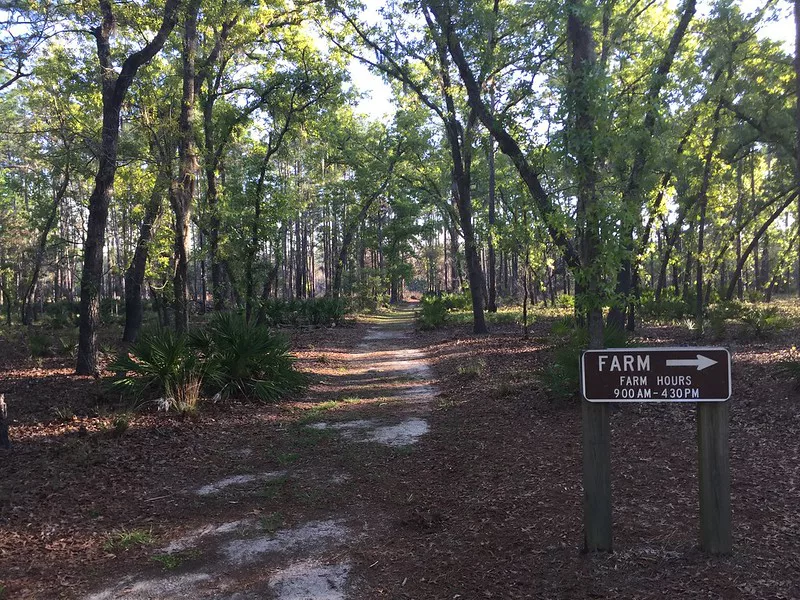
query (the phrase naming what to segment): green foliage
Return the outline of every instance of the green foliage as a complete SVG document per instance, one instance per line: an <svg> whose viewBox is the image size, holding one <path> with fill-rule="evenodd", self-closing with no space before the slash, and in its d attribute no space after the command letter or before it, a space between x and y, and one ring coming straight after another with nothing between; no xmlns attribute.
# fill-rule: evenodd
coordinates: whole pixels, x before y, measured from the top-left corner
<svg viewBox="0 0 800 600"><path fill-rule="evenodd" d="M522 323L522 313L521 309L500 308L496 313L487 313L487 322L492 325L509 325ZM528 321L529 325L535 321L534 315L528 314ZM471 321L471 311L470 314L470 323Z"/></svg>
<svg viewBox="0 0 800 600"><path fill-rule="evenodd" d="M119 320L122 312L121 309L120 301L114 298L105 297L100 300L100 314L101 318L104 323L111 323Z"/></svg>
<svg viewBox="0 0 800 600"><path fill-rule="evenodd" d="M715 339L719 339L725 336L727 329L727 321L740 318L749 310L743 304L735 300L723 301L710 306L707 312L708 322L712 335Z"/></svg>
<svg viewBox="0 0 800 600"><path fill-rule="evenodd" d="M190 348L187 336L178 334L171 329L158 329L142 334L137 342L130 348L128 353L121 354L109 365L108 369L125 374L113 382L112 386L140 400L155 401L159 407L165 410L175 409L181 412L193 412L197 407L206 366Z"/></svg>
<svg viewBox="0 0 800 600"><path fill-rule="evenodd" d="M574 317L564 317L554 323L551 330L552 335L560 337L568 336L573 334L575 329L575 321Z"/></svg>
<svg viewBox="0 0 800 600"><path fill-rule="evenodd" d="M430 330L439 328L445 325L448 320L448 309L443 299L439 297L424 295L420 304L421 308L417 318L417 322L420 329L425 330Z"/></svg>
<svg viewBox="0 0 800 600"><path fill-rule="evenodd" d="M460 293L445 293L438 297L444 304L447 310L454 311L471 309L472 305L471 297L469 291L466 290Z"/></svg>
<svg viewBox="0 0 800 600"><path fill-rule="evenodd" d="M35 331L31 331L28 336L28 344L30 355L35 358L43 358L53 356L53 342L49 335Z"/></svg>
<svg viewBox="0 0 800 600"><path fill-rule="evenodd" d="M556 299L556 306L563 309L574 309L575 305L575 297L569 294L560 294Z"/></svg>
<svg viewBox="0 0 800 600"><path fill-rule="evenodd" d="M232 395L267 402L275 401L287 394L303 389L307 382L306 376L294 369L294 357L290 354L288 342L282 337L274 334L265 326L249 322L241 315L234 313L216 313L205 328L191 334L191 346L207 369L207 384L211 391L226 397Z"/></svg>
<svg viewBox="0 0 800 600"><path fill-rule="evenodd" d="M77 343L75 339L70 336L56 337L55 346L55 351L57 355L64 357L74 357L77 349Z"/></svg>
<svg viewBox="0 0 800 600"><path fill-rule="evenodd" d="M756 306L748 307L740 317L744 323L748 333L754 337L759 338L768 337L786 325L786 320L780 313L777 307L771 306Z"/></svg>
<svg viewBox="0 0 800 600"><path fill-rule="evenodd" d="M493 313L489 312L485 313L485 320L490 325L512 325L522 323L522 310L517 307L504 307ZM466 310L452 311L448 313L446 319L447 323L463 325L471 325L474 317L470 308ZM533 314L529 311L528 318L529 325L534 322L535 318Z"/></svg>
<svg viewBox="0 0 800 600"><path fill-rule="evenodd" d="M235 396L262 401L274 401L289 393L302 389L307 381L306 376L294 369L294 359L289 352L288 343L281 337L273 334L267 327L247 322L243 316L233 313L217 313L205 327L189 335L180 335L169 329L158 329L143 334L127 353L120 356L110 364L109 369L125 374L113 382L114 387L146 401L153 400L164 410L176 409L181 412L193 412L197 407L203 390L219 397Z"/></svg>
<svg viewBox="0 0 800 600"><path fill-rule="evenodd" d="M581 354L588 346L588 332L584 329L573 329L568 335L567 339L560 342L555 349L553 358L539 375L540 381L553 397L559 399L570 399L579 397L579 362ZM625 347L627 343L624 330L608 327L604 327L604 347L611 348Z"/></svg>
<svg viewBox="0 0 800 600"><path fill-rule="evenodd" d="M151 530L137 529L127 530L123 529L107 534L104 549L111 551L119 549L124 550L128 550L136 546L149 545L155 541Z"/></svg>
<svg viewBox="0 0 800 600"><path fill-rule="evenodd" d="M47 322L52 329L59 329L76 327L78 325L79 311L79 306L77 302L63 301L47 304L44 311L47 318Z"/></svg>
<svg viewBox="0 0 800 600"><path fill-rule="evenodd" d="M640 305L642 316L655 319L678 320L693 314L692 306L679 295L675 293L671 287L662 291L660 299L656 302L654 293L648 289L643 292Z"/></svg>
<svg viewBox="0 0 800 600"><path fill-rule="evenodd" d="M708 315L710 319L713 316L724 319L736 319L741 317L749 309L743 304L735 299L730 301L724 301L711 305L708 310Z"/></svg>
<svg viewBox="0 0 800 600"><path fill-rule="evenodd" d="M345 300L324 297L304 300L291 300L269 299L262 302L262 312L266 322L273 326L298 326L307 325L319 327L329 327L341 323L348 311Z"/></svg>
<svg viewBox="0 0 800 600"><path fill-rule="evenodd" d="M450 313L456 311L463 311L471 309L471 298L468 291L460 293L424 294L421 300L421 309L417 319L419 328L423 330L430 330L440 328L450 321Z"/></svg>

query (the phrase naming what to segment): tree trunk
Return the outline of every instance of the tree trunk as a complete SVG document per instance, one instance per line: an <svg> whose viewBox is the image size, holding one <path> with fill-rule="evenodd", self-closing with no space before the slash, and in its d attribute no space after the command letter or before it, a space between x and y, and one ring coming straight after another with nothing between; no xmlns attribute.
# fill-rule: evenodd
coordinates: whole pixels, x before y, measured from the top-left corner
<svg viewBox="0 0 800 600"><path fill-rule="evenodd" d="M175 236L174 240L175 268L173 281L174 293L175 329L180 333L188 331L189 325L188 275L189 231L192 203L195 192L198 163L195 139L196 101L196 59L198 43L197 25L199 8L199 0L192 0L187 7L184 24L182 61L183 67L183 89L181 109L178 126L180 166L177 181L173 182L170 198L175 218Z"/></svg>
<svg viewBox="0 0 800 600"><path fill-rule="evenodd" d="M79 340L75 373L85 375L97 373L97 327L100 321L99 314L100 289L102 284L103 249L109 205L115 179L119 134L121 106L139 68L150 61L160 51L177 20L177 10L181 0L166 0L161 26L157 34L143 49L128 56L117 77L111 57L110 38L115 26L111 3L107 0L99 0L103 23L92 31L97 43L97 53L101 70L103 115L98 170L93 191L89 199L89 213L84 252L80 299Z"/></svg>
<svg viewBox="0 0 800 600"><path fill-rule="evenodd" d="M696 333L698 338L703 334L703 310L704 306L703 289L703 259L707 204L712 166L712 160L720 132L719 119L723 104L721 100L719 101L713 117L714 127L711 140L706 152L702 183L698 198L700 217L698 228L696 279L695 317Z"/></svg>
<svg viewBox="0 0 800 600"><path fill-rule="evenodd" d="M69 164L67 164L59 186L54 196L51 210L41 232L40 237L35 256L33 269L30 280L22 299L21 317L23 325L30 325L33 314L32 307L36 290L38 286L39 277L47 246L47 240L55 222L58 214L58 210L61 205L69 183Z"/></svg>
<svg viewBox="0 0 800 600"><path fill-rule="evenodd" d="M463 278L462 271L460 267L460 256L457 224L453 221L450 223L449 236L451 263L450 292L457 292L463 289Z"/></svg>
<svg viewBox="0 0 800 600"><path fill-rule="evenodd" d="M492 313L497 312L496 267L496 260L494 242L494 230L496 217L495 180L496 175L495 170L495 144L494 139L490 137L489 141L488 164L489 169L488 216L489 231L488 236L488 297L487 310Z"/></svg>
<svg viewBox="0 0 800 600"><path fill-rule="evenodd" d="M267 153L262 162L258 180L253 198L254 216L251 226L250 244L247 253L247 259L244 266L245 270L245 310L246 318L249 322L253 313L253 309L255 301L255 276L254 272L257 253L260 243L260 228L262 204L262 199L266 173L271 154ZM270 286L269 277L265 285ZM266 297L270 294L267 290Z"/></svg>
<svg viewBox="0 0 800 600"><path fill-rule="evenodd" d="M168 189L171 176L169 168L159 172L148 203L145 208L145 212L133 257L125 273L125 324L122 338L124 342L131 343L135 342L141 329L143 317L143 308L142 289L150 245L154 234L154 224L161 212L163 203L163 193Z"/></svg>
<svg viewBox="0 0 800 600"><path fill-rule="evenodd" d="M591 81L596 61L593 38L589 23L590 8L579 1L568 4L567 35L572 51L568 101L573 123L568 142L576 163L577 203L576 216L582 268L587 269L586 287L578 305L585 307L590 349L602 348L604 344L603 322L599 283L602 272L598 267L600 252L599 223L596 186L598 179L595 146L595 104L593 96L600 89ZM582 403L583 443L584 523L584 550L589 551L612 551L610 459L610 428L607 404L591 404L584 399Z"/></svg>
<svg viewBox="0 0 800 600"><path fill-rule="evenodd" d="M737 264L725 296L725 299L729 301L733 298L738 282L741 277L743 268L750 254L756 247L761 236L766 232L769 227L780 215L786 208L788 208L798 195L797 190L793 194L789 195L788 199L782 204L779 207L759 229L751 242L745 250Z"/></svg>
<svg viewBox="0 0 800 600"><path fill-rule="evenodd" d="M736 217L737 228L736 243L736 265L741 261L742 251L742 231L743 209L743 194L742 171L743 167L741 159L737 164L737 170L736 174L737 180L737 194ZM739 301L743 301L743 283L740 276L737 285L737 297Z"/></svg>
<svg viewBox="0 0 800 600"><path fill-rule="evenodd" d="M796 128L795 147L795 183L796 189L800 190L800 0L794 0L795 42L795 55L794 60L795 82L796 101L795 106L795 124ZM798 236L800 236L800 194L797 201L797 213L795 217ZM800 298L800 243L798 249L797 274L798 298Z"/></svg>
<svg viewBox="0 0 800 600"><path fill-rule="evenodd" d="M455 196L459 214L461 228L464 238L464 248L467 273L469 282L473 316L473 332L477 334L488 333L483 307L483 291L485 284L480 265L480 260L473 230L469 172L461 163L461 158L453 161L459 165L454 171L453 191ZM460 156L460 148L454 152ZM453 144L451 140L451 151L453 151Z"/></svg>

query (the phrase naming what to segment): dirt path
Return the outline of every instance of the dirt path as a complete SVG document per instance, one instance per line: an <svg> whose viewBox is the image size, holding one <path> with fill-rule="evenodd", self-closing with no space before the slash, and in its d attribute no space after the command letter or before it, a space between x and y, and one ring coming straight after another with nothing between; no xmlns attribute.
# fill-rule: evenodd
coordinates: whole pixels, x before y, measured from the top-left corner
<svg viewBox="0 0 800 600"><path fill-rule="evenodd" d="M287 468L273 471L253 457L253 448L241 447L241 456L248 457L249 472L243 472L240 464L223 477L191 490L185 490L186 504L215 517L174 539L162 540L153 558L164 568L125 576L108 576L109 585L83 597L89 600L124 598L129 600L211 598L238 600L269 598L280 600L341 600L358 596L359 578L355 573L352 547L361 546L389 521L361 489L376 483L374 467L402 454L429 431L428 415L436 392L429 364L421 352L410 345L414 312L408 309L372 319L360 344L339 355L337 375L325 378L312 387L311 395L326 402L293 430L297 439L306 440L313 451L310 461L295 460L286 454ZM323 497L314 511L298 509L299 520L285 515L295 507L282 506L280 511L253 511L243 515L239 505L247 505L246 494L258 494L269 503L289 484L306 495L294 494L294 500L316 494ZM351 456L352 460L329 460L318 440L331 441L330 455ZM315 451L320 460L313 461Z"/></svg>

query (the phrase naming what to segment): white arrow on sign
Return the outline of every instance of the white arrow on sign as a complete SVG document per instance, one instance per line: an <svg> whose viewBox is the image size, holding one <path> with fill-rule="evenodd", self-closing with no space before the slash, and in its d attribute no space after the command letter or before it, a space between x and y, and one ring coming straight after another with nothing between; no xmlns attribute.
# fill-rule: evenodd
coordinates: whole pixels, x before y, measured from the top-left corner
<svg viewBox="0 0 800 600"><path fill-rule="evenodd" d="M698 371L700 371L717 363L718 361L714 360L702 355L697 354L695 359L670 359L666 360L666 366L679 367L689 367L696 366Z"/></svg>

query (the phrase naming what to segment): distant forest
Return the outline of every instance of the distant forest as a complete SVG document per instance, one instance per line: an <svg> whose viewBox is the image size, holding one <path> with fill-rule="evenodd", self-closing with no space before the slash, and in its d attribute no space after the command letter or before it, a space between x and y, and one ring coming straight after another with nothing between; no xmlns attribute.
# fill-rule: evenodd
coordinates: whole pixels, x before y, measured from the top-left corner
<svg viewBox="0 0 800 600"><path fill-rule="evenodd" d="M793 28L789 3L768 1L746 9L736 2L608 1L604 2L390 1L376 9L353 2L200 0L63 2L22 0L0 9L0 298L7 323L78 317L77 373L97 372L98 328L112 317L124 321L124 340L135 341L145 319L186 332L194 315L235 309L257 320L272 301L332 298L361 309L397 302L410 292L467 294L476 334L487 330L485 312L520 302L572 305L597 345L604 326L633 329L642 311L688 314L700 332L709 306L733 300L769 301L777 295L800 295L800 106L800 60L762 32L770 22ZM362 62L392 88L395 111L384 119L367 114L349 65Z"/></svg>

